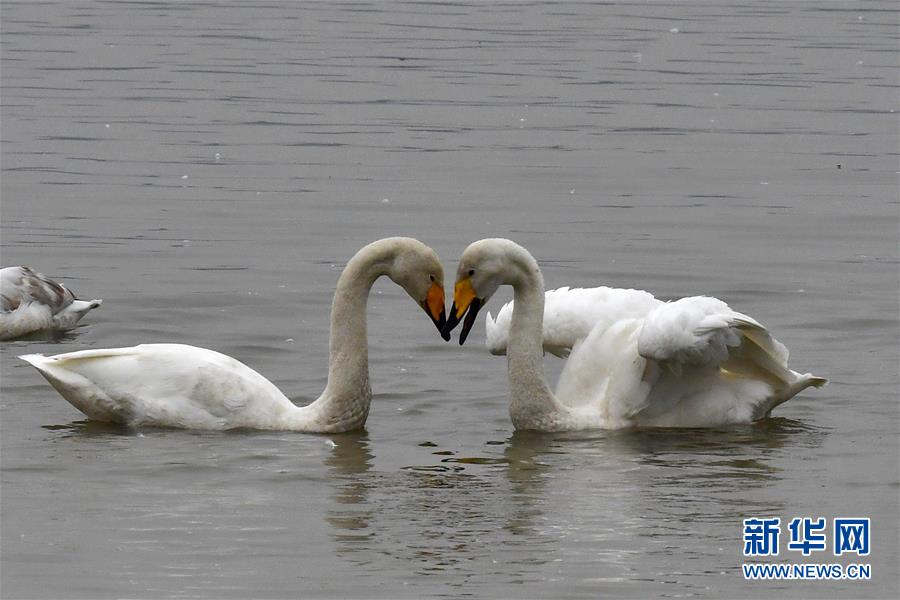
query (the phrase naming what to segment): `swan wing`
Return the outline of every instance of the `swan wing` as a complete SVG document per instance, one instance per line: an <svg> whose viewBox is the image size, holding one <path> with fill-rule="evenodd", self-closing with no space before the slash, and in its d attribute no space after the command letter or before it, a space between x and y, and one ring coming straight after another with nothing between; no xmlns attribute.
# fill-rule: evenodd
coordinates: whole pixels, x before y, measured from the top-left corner
<svg viewBox="0 0 900 600"><path fill-rule="evenodd" d="M0 274L0 306L3 312L10 312L22 305L35 302L50 307L54 314L58 312L73 302L75 298L71 291L60 284L27 267L18 266L4 268Z"/></svg>
<svg viewBox="0 0 900 600"><path fill-rule="evenodd" d="M621 320L642 316L662 303L647 292L640 290L603 287L592 288L575 288L563 287L545 292L543 331L543 350L562 358L568 357L574 347L598 327L604 329ZM489 311L486 317L486 345L490 353L497 355L506 354L514 302L510 301L499 310L495 320Z"/></svg>
<svg viewBox="0 0 900 600"><path fill-rule="evenodd" d="M98 299L84 301L76 299L72 291L60 284L27 267L19 266L3 268L0 272L0 339L5 340L44 330L57 330L64 331L74 328L77 323L86 313L102 304L102 300Z"/></svg>
<svg viewBox="0 0 900 600"><path fill-rule="evenodd" d="M35 354L20 357L36 368L67 401L93 419L131 424L204 429L225 429L244 426L259 426L293 405L274 385L254 370L232 358L214 351L180 344L143 344L136 347L79 351L49 357Z"/></svg>
<svg viewBox="0 0 900 600"><path fill-rule="evenodd" d="M769 335L765 328L752 318L731 310L725 302L711 297L695 296L660 305L646 316L638 341L638 353L643 357L654 360L678 373L685 366L717 366L729 358L730 349L740 346L746 338L756 339L775 362L786 365L788 351Z"/></svg>
<svg viewBox="0 0 900 600"><path fill-rule="evenodd" d="M638 424L660 426L712 426L735 422L749 422L769 414L773 408L807 387L824 385L825 379L792 371L787 365L788 351L755 319L732 310L721 300L705 297L691 297L657 306L643 318L621 319L605 327L597 327L583 340L576 344L560 376L556 394L560 402L610 427Z"/></svg>
<svg viewBox="0 0 900 600"><path fill-rule="evenodd" d="M753 318L733 310L720 300L708 297L689 297L660 306L647 316L638 339L638 354L649 362L644 376L654 384L639 412L632 415L636 422L661 426L707 426L735 422L748 422L767 416L772 409L809 386L820 387L827 381L810 373L800 374L788 368L788 350L763 326Z"/></svg>

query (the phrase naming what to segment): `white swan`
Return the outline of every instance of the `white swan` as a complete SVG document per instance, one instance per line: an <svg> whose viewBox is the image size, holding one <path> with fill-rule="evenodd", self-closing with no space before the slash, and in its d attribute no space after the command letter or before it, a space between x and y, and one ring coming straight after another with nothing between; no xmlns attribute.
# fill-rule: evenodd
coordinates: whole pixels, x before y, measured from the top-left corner
<svg viewBox="0 0 900 600"><path fill-rule="evenodd" d="M506 239L485 239L469 245L459 262L453 305L444 332L448 333L466 316L459 343L463 344L481 306L504 284L514 287L514 301L500 311L496 322L488 315L488 347L497 353L507 352L511 418L516 428L549 431L640 426L706 427L749 422L768 416L772 409L809 386L821 387L827 381L809 374L800 374L787 368L787 350L754 319L731 310L722 300L706 297L692 297L665 304L644 291L605 288L550 291L545 296L542 276L536 261L524 248ZM544 349L569 358L560 376L555 396L549 389L544 376L542 358Z"/></svg>
<svg viewBox="0 0 900 600"><path fill-rule="evenodd" d="M89 301L77 300L71 290L24 265L0 269L0 340L9 340L35 333L60 333L73 329L86 313L102 304L102 300L96 299Z"/></svg>
<svg viewBox="0 0 900 600"><path fill-rule="evenodd" d="M432 249L412 238L387 238L365 246L346 265L337 283L331 313L330 350L328 384L319 398L307 406L297 407L264 376L231 357L206 349L181 344L146 344L128 348L78 351L49 357L33 354L19 357L33 365L65 399L92 419L133 425L218 430L242 428L312 432L340 432L364 427L372 395L369 381L365 309L369 292L375 280L384 274L404 289L426 311L440 331L445 322L442 264Z"/></svg>

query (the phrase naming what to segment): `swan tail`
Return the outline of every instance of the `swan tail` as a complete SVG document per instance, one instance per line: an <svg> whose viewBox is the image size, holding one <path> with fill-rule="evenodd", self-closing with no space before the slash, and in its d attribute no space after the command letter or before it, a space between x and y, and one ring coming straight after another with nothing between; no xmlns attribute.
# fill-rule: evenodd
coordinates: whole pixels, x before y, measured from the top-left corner
<svg viewBox="0 0 900 600"><path fill-rule="evenodd" d="M764 382L770 387L772 393L754 408L753 420L768 417L772 410L809 387L820 388L826 384L827 380L809 373L801 374L790 369L787 364L789 354L785 346L773 337L767 330L752 319L735 319L735 326L741 336L741 344L730 349L728 358L719 365L721 369L734 375Z"/></svg>
<svg viewBox="0 0 900 600"><path fill-rule="evenodd" d="M773 409L785 402L809 387L821 388L827 384L828 380L821 377L815 376L810 373L801 374L791 371L794 378L792 382L779 388L775 388L775 393L768 400L757 407L756 413L753 418L755 420L768 417Z"/></svg>
<svg viewBox="0 0 900 600"><path fill-rule="evenodd" d="M828 380L821 377L815 376L810 373L801 374L791 371L793 379L786 387L783 393L786 396L782 402L790 398L804 390L810 387L821 388L828 384Z"/></svg>
<svg viewBox="0 0 900 600"><path fill-rule="evenodd" d="M828 381L826 378L818 377L808 373L803 376L808 379L808 384L804 387L810 387L821 388L827 385Z"/></svg>
<svg viewBox="0 0 900 600"><path fill-rule="evenodd" d="M123 404L112 399L104 390L89 379L71 368L78 362L98 360L112 356L129 354L132 349L126 348L110 350L90 350L68 353L50 357L39 354L22 355L18 357L32 365L69 403L92 419L109 422L127 422L129 413Z"/></svg>

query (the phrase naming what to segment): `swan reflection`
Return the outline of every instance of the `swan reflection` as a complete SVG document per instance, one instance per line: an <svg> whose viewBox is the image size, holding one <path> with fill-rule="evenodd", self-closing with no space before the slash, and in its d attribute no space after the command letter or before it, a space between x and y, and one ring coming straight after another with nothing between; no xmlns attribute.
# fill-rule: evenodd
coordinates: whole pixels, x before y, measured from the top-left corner
<svg viewBox="0 0 900 600"><path fill-rule="evenodd" d="M689 536L705 539L710 543L686 545L694 559L705 560L734 539L715 539L715 533L762 509L777 512L785 508L772 498L770 487L784 483L783 462L796 445L819 446L826 432L786 419L771 419L752 425L709 430L679 430L661 429L556 433L516 432L505 439L482 441L475 452L432 441L408 447L407 464L390 465L391 457L384 457L375 469L376 446L365 433L334 436L335 445L324 460L333 489L327 519L338 555L358 566L381 572L395 568L398 577L412 573L448 577L446 584L452 587L481 577L498 581L546 581L588 569L593 581L624 582L638 578L646 554L670 552Z"/></svg>

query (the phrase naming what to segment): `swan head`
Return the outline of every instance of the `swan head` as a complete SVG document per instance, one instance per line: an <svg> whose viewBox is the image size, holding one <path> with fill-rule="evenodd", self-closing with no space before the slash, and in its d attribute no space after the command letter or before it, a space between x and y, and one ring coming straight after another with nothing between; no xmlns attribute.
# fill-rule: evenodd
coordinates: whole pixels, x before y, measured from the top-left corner
<svg viewBox="0 0 900 600"><path fill-rule="evenodd" d="M459 339L460 346L464 343L480 309L494 294L501 285L516 285L521 282L526 273L539 273L536 262L527 250L510 240L497 238L479 240L469 245L463 253L458 266L454 294L454 301L446 324L441 332L448 337L453 328L465 317Z"/></svg>
<svg viewBox="0 0 900 600"><path fill-rule="evenodd" d="M386 273L391 280L405 290L413 300L423 308L445 340L449 341L450 337L449 332L443 333L446 323L444 277L442 266L436 253L428 246L412 238L396 238L397 247L387 266Z"/></svg>

